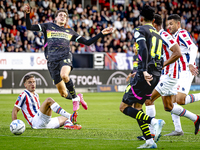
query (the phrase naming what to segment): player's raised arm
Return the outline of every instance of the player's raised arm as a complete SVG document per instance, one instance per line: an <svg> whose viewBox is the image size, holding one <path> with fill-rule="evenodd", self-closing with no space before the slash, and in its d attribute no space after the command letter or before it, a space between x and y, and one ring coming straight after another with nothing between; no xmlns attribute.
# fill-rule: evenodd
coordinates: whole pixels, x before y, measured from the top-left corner
<svg viewBox="0 0 200 150"><path fill-rule="evenodd" d="M112 33L113 30L115 30L111 27L108 27L103 30L98 34L92 38L88 40L81 36L75 37L75 35L72 39L72 41L75 41L88 46L92 44L98 40L100 38L107 34Z"/></svg>
<svg viewBox="0 0 200 150"><path fill-rule="evenodd" d="M29 17L30 13L30 7L28 3L24 4L23 10L24 10L25 13L26 11L26 27L28 30L35 31L41 31L41 30L38 25L31 25L30 16Z"/></svg>

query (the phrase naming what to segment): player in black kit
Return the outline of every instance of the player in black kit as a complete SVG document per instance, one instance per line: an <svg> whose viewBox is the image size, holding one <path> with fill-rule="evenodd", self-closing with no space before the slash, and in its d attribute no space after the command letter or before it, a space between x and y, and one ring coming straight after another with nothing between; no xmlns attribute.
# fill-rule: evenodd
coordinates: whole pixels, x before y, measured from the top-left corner
<svg viewBox="0 0 200 150"><path fill-rule="evenodd" d="M155 12L153 8L147 5L145 5L141 11L140 22L143 23L143 26L140 26L134 29L134 37L137 44L136 46L138 49L138 68L137 72L134 77L130 79L130 83L127 87L124 94L120 107L120 111L126 115L136 119L141 129L146 140L146 143L137 148L157 148L156 143L159 139L162 128L165 123L164 120L152 118L145 114L142 110L142 106L146 99L150 98L151 93L157 84L158 83L163 65L162 52L162 40L159 34L156 30L152 25L153 18ZM155 131L154 141L149 130L149 123L153 126Z"/></svg>
<svg viewBox="0 0 200 150"><path fill-rule="evenodd" d="M113 28L107 28L103 30L97 35L91 39L87 40L83 37L79 36L75 31L69 28L65 28L64 26L67 22L68 14L67 10L63 9L58 10L55 14L55 23L46 23L34 25L31 25L29 14L30 14L30 8L29 4L25 4L24 6L24 10L26 13L26 26L28 30L36 31L40 31L44 33L45 39L45 45L44 43L45 51L45 56L47 60L48 69L53 80L61 96L68 99L72 99L73 103L73 111L75 111L79 109L79 102L80 102L86 111L88 107L87 104L84 100L82 94L80 94L76 95L74 85L72 81L69 77L70 71L73 69L72 64L72 55L70 51L70 41L75 41L86 45L90 45L96 41L101 37L103 37L103 35L108 34L112 32ZM67 89L69 90L70 94L68 93Z"/></svg>

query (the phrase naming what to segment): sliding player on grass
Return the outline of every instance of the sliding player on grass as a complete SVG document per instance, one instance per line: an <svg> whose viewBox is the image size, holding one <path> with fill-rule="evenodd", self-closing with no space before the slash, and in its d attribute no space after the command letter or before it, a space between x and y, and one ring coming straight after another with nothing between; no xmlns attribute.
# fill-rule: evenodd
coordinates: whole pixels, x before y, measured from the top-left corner
<svg viewBox="0 0 200 150"><path fill-rule="evenodd" d="M73 129L78 130L83 128L79 125L72 124L76 122L77 116L77 111L72 114L71 114L62 109L59 104L55 102L52 98L48 98L43 102L41 106L40 105L39 95L35 92L36 86L35 77L32 75L26 75L23 80L24 85L26 89L20 94L15 103L12 113L12 120L16 120L17 119L17 115L20 110L21 109L24 116L30 126L34 129L58 128L64 126L65 129ZM52 112L53 111L56 113L61 115L61 116L53 118L51 118Z"/></svg>

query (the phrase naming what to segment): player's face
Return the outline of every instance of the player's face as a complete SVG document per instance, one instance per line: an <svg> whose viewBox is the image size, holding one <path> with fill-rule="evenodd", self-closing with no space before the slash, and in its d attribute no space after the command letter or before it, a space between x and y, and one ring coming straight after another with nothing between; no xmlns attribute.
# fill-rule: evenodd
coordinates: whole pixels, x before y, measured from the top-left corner
<svg viewBox="0 0 200 150"><path fill-rule="evenodd" d="M28 91L33 92L35 91L36 87L36 85L35 78L31 78L27 80L24 84L24 85Z"/></svg>
<svg viewBox="0 0 200 150"><path fill-rule="evenodd" d="M58 25L64 25L66 23L67 17L66 13L65 12L62 12L58 13L58 15L55 19Z"/></svg>
<svg viewBox="0 0 200 150"><path fill-rule="evenodd" d="M176 33L176 32L178 29L178 21L176 21L173 19L169 20L168 19L168 24L167 28L168 28L170 33L172 34Z"/></svg>

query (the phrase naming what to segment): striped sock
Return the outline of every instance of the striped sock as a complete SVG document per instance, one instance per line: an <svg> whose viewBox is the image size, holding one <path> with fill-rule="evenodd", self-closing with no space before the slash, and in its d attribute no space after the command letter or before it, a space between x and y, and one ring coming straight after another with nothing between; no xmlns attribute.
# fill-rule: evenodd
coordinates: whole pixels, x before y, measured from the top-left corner
<svg viewBox="0 0 200 150"><path fill-rule="evenodd" d="M137 120L139 126L142 131L143 135L145 138L147 140L151 138L151 134L149 128L149 124L147 123L142 122L144 121Z"/></svg>
<svg viewBox="0 0 200 150"><path fill-rule="evenodd" d="M173 110L172 108L171 113L175 114L179 116L183 116L193 121L194 123L197 119L197 115L185 109L179 105L173 105Z"/></svg>
<svg viewBox="0 0 200 150"><path fill-rule="evenodd" d="M137 120L144 121L145 123L149 123L149 125L152 119L152 117L150 117L144 113L140 110L140 111L134 108L130 107L126 107L123 112L125 114L131 117L136 119Z"/></svg>
<svg viewBox="0 0 200 150"><path fill-rule="evenodd" d="M198 94L191 94L186 96L185 100L185 104L187 104L195 102L200 100L200 93L196 93Z"/></svg>
<svg viewBox="0 0 200 150"><path fill-rule="evenodd" d="M54 103L50 106L52 110L56 113L61 115L69 119L70 119L71 114L70 114L63 109L61 108L59 104L55 102L56 103Z"/></svg>

